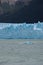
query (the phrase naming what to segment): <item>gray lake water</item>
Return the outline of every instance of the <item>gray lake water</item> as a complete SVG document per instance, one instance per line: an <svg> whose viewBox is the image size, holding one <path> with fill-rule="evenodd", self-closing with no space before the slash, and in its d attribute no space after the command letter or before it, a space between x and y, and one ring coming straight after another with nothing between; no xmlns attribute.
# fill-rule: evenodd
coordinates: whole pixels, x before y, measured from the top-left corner
<svg viewBox="0 0 43 65"><path fill-rule="evenodd" d="M11 39L7 40L3 39L5 40L0 40L0 65L43 65L43 40L33 40L35 39L31 40L27 39L21 39L19 40L15 39L17 40ZM28 42L30 41L32 44L24 44L25 42L29 41Z"/></svg>

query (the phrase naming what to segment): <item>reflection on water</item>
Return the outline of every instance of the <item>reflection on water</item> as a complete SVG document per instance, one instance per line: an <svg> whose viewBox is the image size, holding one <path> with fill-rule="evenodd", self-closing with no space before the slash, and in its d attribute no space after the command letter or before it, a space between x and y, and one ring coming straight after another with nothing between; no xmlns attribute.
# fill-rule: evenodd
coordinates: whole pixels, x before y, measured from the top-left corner
<svg viewBox="0 0 43 65"><path fill-rule="evenodd" d="M26 40L0 40L0 65L43 65L43 41L41 40L27 40L30 41L34 44L29 45L31 44L25 44L23 43L28 41Z"/></svg>

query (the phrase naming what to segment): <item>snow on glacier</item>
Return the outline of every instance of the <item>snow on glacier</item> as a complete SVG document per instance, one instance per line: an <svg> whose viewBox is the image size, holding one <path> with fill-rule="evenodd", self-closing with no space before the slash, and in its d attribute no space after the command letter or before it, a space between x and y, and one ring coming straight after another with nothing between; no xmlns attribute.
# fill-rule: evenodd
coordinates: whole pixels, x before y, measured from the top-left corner
<svg viewBox="0 0 43 65"><path fill-rule="evenodd" d="M3 38L8 39L13 39L11 38L18 39L43 39L43 23L37 22L39 23L29 24L24 23L20 24L22 23L18 24L8 23L0 23L0 39L5 39Z"/></svg>

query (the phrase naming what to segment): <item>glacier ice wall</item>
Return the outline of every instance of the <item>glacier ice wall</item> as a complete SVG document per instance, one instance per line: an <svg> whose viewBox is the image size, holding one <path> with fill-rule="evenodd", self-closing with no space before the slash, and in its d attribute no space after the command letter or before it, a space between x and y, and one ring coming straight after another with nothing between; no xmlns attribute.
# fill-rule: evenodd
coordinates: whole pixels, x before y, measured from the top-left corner
<svg viewBox="0 0 43 65"><path fill-rule="evenodd" d="M43 23L37 22L39 23L29 24L24 23L20 24L22 23L18 24L8 23L0 23L0 39L43 39Z"/></svg>

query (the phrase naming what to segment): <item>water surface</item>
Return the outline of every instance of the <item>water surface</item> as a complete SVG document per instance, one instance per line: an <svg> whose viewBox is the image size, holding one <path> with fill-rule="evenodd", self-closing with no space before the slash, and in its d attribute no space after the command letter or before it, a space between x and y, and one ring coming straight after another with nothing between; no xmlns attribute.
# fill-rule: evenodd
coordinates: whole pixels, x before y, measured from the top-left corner
<svg viewBox="0 0 43 65"><path fill-rule="evenodd" d="M1 38L0 43L0 65L43 65L43 40L36 40L32 39L34 40L30 39L32 40L26 39L14 39L16 40L12 39L8 39L10 40L3 39L3 41ZM31 44L23 44L26 42L29 41L33 43Z"/></svg>

